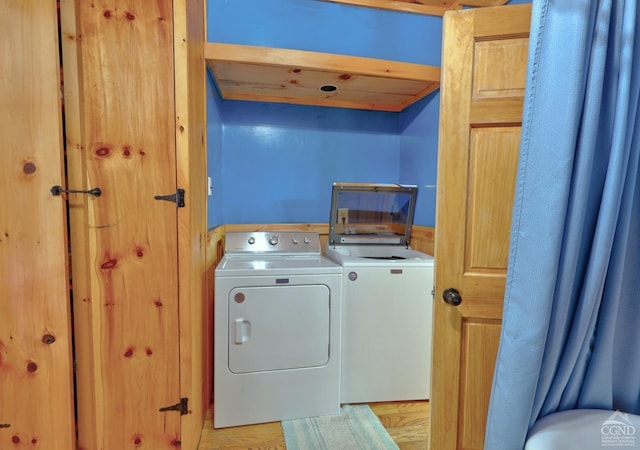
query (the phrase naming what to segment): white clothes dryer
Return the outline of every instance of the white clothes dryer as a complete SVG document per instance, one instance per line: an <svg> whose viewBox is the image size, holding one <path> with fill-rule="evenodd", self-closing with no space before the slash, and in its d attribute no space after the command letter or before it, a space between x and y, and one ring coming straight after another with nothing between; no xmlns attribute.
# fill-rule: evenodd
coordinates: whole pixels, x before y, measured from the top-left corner
<svg viewBox="0 0 640 450"><path fill-rule="evenodd" d="M225 253L215 272L214 339L214 424L216 428L340 413L340 397L342 268L322 255L319 234L310 232L238 232L226 234Z"/></svg>
<svg viewBox="0 0 640 450"><path fill-rule="evenodd" d="M415 186L345 183L334 183L333 188L329 242L324 254L343 267L343 291L341 403L351 403L430 399L432 341L432 320L434 277L434 257L410 248L409 244L417 191Z"/></svg>

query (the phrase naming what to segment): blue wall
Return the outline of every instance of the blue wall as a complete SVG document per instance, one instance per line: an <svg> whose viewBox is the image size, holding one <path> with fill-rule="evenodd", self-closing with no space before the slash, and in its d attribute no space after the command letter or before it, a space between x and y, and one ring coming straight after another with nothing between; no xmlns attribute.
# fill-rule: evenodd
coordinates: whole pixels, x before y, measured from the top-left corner
<svg viewBox="0 0 640 450"><path fill-rule="evenodd" d="M346 5L315 0L216 0L207 2L208 10L207 24L209 41L297 49L394 60L440 66L441 18L422 15Z"/></svg>
<svg viewBox="0 0 640 450"><path fill-rule="evenodd" d="M324 222L329 222L331 184L335 181L364 181L397 182L399 170L399 137L397 133L397 114L316 107L305 107L272 103L223 101L222 128L222 180L224 187L224 203L222 207L223 223Z"/></svg>
<svg viewBox="0 0 640 450"><path fill-rule="evenodd" d="M370 182L416 184L419 188L415 224L430 226L435 225L435 211L439 93L435 93L399 113L393 113L256 102L230 101L221 99L210 77L208 95L208 171L213 180L213 196L209 198L208 225L212 227L225 223L287 223L328 222L332 182ZM208 2L208 41L300 49L394 60L440 66L442 18L311 0L217 0ZM510 3L528 3L523 0L515 0Z"/></svg>
<svg viewBox="0 0 640 450"><path fill-rule="evenodd" d="M412 105L399 114L400 126L400 153L399 182L403 184L414 184L418 186L418 195L414 222L420 225L435 226L436 179L438 137L439 97L439 90L426 98Z"/></svg>

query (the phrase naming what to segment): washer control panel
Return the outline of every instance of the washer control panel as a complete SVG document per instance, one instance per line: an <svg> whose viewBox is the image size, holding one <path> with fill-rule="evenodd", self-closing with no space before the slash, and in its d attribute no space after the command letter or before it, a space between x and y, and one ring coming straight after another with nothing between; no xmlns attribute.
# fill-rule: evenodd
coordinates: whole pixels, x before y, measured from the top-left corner
<svg viewBox="0 0 640 450"><path fill-rule="evenodd" d="M295 254L299 253L310 254L320 254L321 250L321 245L319 233L315 232L279 231L257 231L253 232L232 232L226 233L225 240L225 253L257 253L280 254Z"/></svg>

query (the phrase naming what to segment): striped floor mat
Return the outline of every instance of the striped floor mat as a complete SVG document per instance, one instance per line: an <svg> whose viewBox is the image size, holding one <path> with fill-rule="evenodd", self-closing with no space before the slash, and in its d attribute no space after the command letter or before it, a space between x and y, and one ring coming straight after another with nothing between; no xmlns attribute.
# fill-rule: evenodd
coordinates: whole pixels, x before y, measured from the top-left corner
<svg viewBox="0 0 640 450"><path fill-rule="evenodd" d="M281 421L284 434L287 450L353 450L357 449L370 450L389 450L398 448L369 406L364 405L342 405L341 414Z"/></svg>

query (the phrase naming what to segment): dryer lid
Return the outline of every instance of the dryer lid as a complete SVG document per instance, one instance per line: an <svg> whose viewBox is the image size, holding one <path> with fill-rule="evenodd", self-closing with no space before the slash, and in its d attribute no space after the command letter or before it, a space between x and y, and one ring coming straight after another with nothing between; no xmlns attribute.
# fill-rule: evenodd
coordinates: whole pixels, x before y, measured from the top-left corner
<svg viewBox="0 0 640 450"><path fill-rule="evenodd" d="M329 245L409 245L418 189L416 185L356 183L333 183L332 192Z"/></svg>

